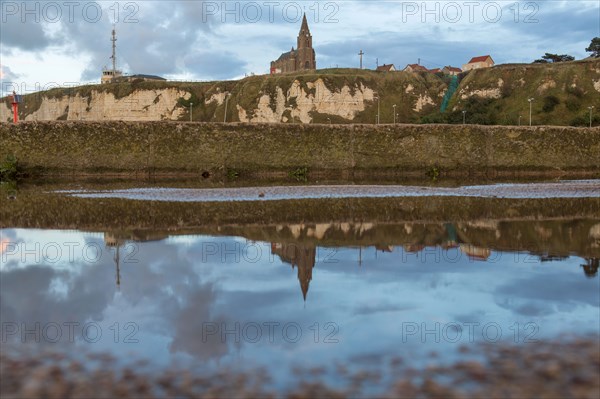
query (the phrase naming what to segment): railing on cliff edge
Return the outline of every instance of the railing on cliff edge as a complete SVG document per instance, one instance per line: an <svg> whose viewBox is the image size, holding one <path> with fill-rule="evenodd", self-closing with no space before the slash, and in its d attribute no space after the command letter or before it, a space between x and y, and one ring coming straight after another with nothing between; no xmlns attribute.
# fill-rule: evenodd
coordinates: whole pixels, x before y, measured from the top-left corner
<svg viewBox="0 0 600 399"><path fill-rule="evenodd" d="M440 111L440 112L444 113L447 108L450 100L458 87L458 76L454 75L452 77L451 75L451 80L447 90L442 101Z"/></svg>

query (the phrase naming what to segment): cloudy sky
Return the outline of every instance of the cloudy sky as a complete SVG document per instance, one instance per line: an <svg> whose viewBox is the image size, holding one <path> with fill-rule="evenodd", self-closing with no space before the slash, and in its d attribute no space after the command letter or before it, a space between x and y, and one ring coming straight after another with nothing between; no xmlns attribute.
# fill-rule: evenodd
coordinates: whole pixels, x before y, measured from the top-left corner
<svg viewBox="0 0 600 399"><path fill-rule="evenodd" d="M360 50L364 51L365 68L375 68L376 63L392 63L400 67L418 60L427 67L460 66L476 55L491 54L497 63L530 62L547 52L571 54L578 59L588 56L585 50L593 37L600 36L600 0L476 1L397 1L351 0L329 1L316 0L202 1L15 1L0 0L0 72L3 93L16 84L22 93L58 85L71 85L78 82L99 82L102 67L110 65L112 24L116 22L118 67L129 73L157 74L170 79L201 80L235 79L251 73L260 74L269 73L269 62L295 45L302 15L305 11L312 32L318 67L358 67Z"/></svg>

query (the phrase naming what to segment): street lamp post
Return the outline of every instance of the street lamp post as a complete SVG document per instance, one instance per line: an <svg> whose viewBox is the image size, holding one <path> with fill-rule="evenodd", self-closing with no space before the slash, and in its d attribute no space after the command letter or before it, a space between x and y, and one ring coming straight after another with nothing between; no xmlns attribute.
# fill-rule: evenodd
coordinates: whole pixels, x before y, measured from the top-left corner
<svg viewBox="0 0 600 399"><path fill-rule="evenodd" d="M227 93L225 97L225 106L224 119L224 123L226 123L227 114L227 110L228 104L229 93Z"/></svg>
<svg viewBox="0 0 600 399"><path fill-rule="evenodd" d="M396 104L393 105L393 111L394 113L393 118L393 122L395 126L396 122Z"/></svg>
<svg viewBox="0 0 600 399"><path fill-rule="evenodd" d="M466 110L463 110L462 112L463 118L463 124L462 122L463 126L466 122Z"/></svg>
<svg viewBox="0 0 600 399"><path fill-rule="evenodd" d="M534 100L534 98L528 98L529 106L530 104L529 115L529 126L532 126L532 103Z"/></svg>
<svg viewBox="0 0 600 399"><path fill-rule="evenodd" d="M190 122L194 121L193 120L193 102L190 102Z"/></svg>
<svg viewBox="0 0 600 399"><path fill-rule="evenodd" d="M589 111L590 109L590 115L589 126L591 129L592 125L592 113L594 108L596 107L592 106L588 107Z"/></svg>

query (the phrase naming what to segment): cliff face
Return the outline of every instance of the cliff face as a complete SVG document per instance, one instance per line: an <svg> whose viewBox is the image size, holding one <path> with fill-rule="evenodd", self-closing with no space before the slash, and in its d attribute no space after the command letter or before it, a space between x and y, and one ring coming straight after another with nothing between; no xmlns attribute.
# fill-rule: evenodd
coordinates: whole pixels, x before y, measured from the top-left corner
<svg viewBox="0 0 600 399"><path fill-rule="evenodd" d="M253 76L237 81L196 83L160 82L119 83L50 90L23 96L24 101L20 108L20 119L28 121L68 120L102 121L107 120L141 121L162 120L190 120L190 110L194 121L223 121L226 108L228 122L291 122L374 123L377 113L377 95L381 96L380 111L382 124L386 115L389 123L394 116L389 110L383 109L383 104L393 101L398 104L396 111L408 122L417 122L420 115L437 107L446 86L443 80L431 74L420 75L405 73L381 74L370 71L348 70L334 70L323 73L308 72L304 75ZM0 120L7 121L13 119L8 98L4 100L0 106Z"/></svg>
<svg viewBox="0 0 600 399"><path fill-rule="evenodd" d="M44 93L30 95L25 97L23 116L25 121L72 120L126 120L135 121L178 120L186 111L176 105L179 98L188 99L191 93L172 88L154 90L138 90L122 98L116 98L114 93L92 90L89 95L85 96L78 92L67 95L53 97L45 96ZM0 108L0 117L3 121L12 118L12 110ZM32 102L30 97L41 97L38 109L33 109Z"/></svg>
<svg viewBox="0 0 600 399"><path fill-rule="evenodd" d="M263 94L259 99L257 107L248 111L237 104L238 120L246 122L278 122L299 121L303 123L309 123L313 121L312 113L316 113L340 117L348 121L354 120L356 115L364 110L375 99L375 91L361 84L351 87L344 85L339 91L329 89L321 78L313 82L306 82L306 90L296 79L285 93L281 87L277 87L275 100L268 94ZM273 110L272 103L275 105Z"/></svg>
<svg viewBox="0 0 600 399"><path fill-rule="evenodd" d="M409 73L401 72L379 73L373 71L350 69L336 69L270 76L253 76L237 81L192 83L170 82L141 82L108 84L51 90L23 96L24 102L20 107L20 119L25 120L95 120L151 121L160 120L190 120L208 122L218 121L265 123L375 123L379 114L379 123L409 123L430 122L461 123L464 110L468 123L517 125L521 116L523 124L528 124L529 110L528 98L535 98L532 109L534 124L545 124L582 126L589 122L588 106L594 106L600 110L600 59L567 63L508 65L473 71L463 76L446 112L441 114L439 109L449 83L449 77L427 73ZM10 121L12 116L9 100L5 98L0 105L0 121ZM596 113L596 121L600 124L600 112Z"/></svg>
<svg viewBox="0 0 600 399"><path fill-rule="evenodd" d="M593 61L585 61L554 64L507 65L495 68L482 69L473 71L464 77L459 88L449 104L449 115L455 114L455 120L462 119L461 111L466 110L471 123L504 124L518 124L519 114L522 118L522 124L529 124L529 107L528 98L533 98L532 109L532 120L534 124L586 126L589 122L589 106L595 106L596 110L600 105L600 59ZM596 125L600 122L600 118L596 118Z"/></svg>
<svg viewBox="0 0 600 399"><path fill-rule="evenodd" d="M10 103L8 99L6 99L0 103L0 120L1 122L12 121L12 111L10 105Z"/></svg>

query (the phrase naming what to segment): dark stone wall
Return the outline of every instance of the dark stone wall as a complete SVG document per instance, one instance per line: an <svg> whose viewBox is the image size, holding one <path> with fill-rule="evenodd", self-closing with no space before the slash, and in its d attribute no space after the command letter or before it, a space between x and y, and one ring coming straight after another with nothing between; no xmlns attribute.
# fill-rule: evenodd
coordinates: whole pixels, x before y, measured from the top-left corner
<svg viewBox="0 0 600 399"><path fill-rule="evenodd" d="M250 172L288 171L304 166L310 171L390 171L396 173L425 173L434 169L441 173L476 174L511 172L535 174L587 172L598 175L600 167L600 128L483 126L477 125L394 125L265 124L158 122L26 122L15 125L6 123L0 124L0 157L15 155L24 169L73 174L119 172L191 172L236 170Z"/></svg>

